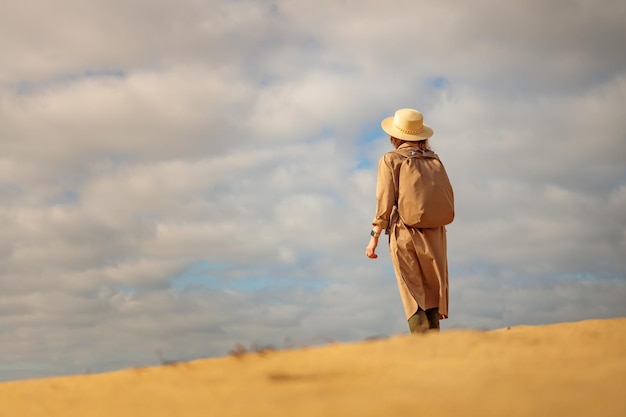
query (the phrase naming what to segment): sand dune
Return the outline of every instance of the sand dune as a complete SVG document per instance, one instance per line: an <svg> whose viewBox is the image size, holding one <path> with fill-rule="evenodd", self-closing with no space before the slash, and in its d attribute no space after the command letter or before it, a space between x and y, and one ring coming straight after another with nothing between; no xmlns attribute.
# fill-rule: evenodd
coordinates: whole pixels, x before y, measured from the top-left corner
<svg viewBox="0 0 626 417"><path fill-rule="evenodd" d="M539 326L523 326L486 332L468 331L449 331L421 336L400 336L389 339L265 353L252 353L151 368L133 369L103 374L0 383L0 416L92 417L227 416L470 416L565 416L626 417L626 318Z"/></svg>

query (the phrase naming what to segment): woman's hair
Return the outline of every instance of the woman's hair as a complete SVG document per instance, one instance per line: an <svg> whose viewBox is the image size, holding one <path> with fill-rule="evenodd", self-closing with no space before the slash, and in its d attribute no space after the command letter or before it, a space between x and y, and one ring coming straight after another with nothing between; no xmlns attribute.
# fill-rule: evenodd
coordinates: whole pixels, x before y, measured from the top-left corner
<svg viewBox="0 0 626 417"><path fill-rule="evenodd" d="M426 151L430 151L431 149L428 142L428 139L426 139L414 142L415 141L407 141L393 137L390 137L390 142L394 145L396 149L403 144L407 142L414 143L416 143L419 149L422 150Z"/></svg>

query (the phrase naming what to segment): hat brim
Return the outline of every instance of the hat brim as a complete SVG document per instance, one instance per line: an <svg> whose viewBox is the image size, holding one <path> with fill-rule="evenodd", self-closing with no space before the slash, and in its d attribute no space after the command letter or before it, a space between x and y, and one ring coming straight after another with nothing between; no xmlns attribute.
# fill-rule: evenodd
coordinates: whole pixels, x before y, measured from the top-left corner
<svg viewBox="0 0 626 417"><path fill-rule="evenodd" d="M423 124L423 128L421 132L417 134L408 134L401 131L395 128L393 124L394 117L388 117L381 122L381 126L383 130L391 136L401 140L410 141L419 141L427 139L433 136L434 132L430 126Z"/></svg>

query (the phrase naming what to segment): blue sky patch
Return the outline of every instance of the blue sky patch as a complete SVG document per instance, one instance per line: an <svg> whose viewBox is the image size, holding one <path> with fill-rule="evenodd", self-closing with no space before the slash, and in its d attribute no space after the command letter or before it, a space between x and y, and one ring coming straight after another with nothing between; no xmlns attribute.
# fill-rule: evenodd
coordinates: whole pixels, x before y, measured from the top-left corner
<svg viewBox="0 0 626 417"><path fill-rule="evenodd" d="M442 77L438 77L432 78L428 80L428 84L436 89L444 89L448 87L449 83L447 78L440 76Z"/></svg>
<svg viewBox="0 0 626 417"><path fill-rule="evenodd" d="M307 280L290 278L289 270L293 270L293 266L281 271L280 268L272 267L272 274L264 272L268 267L245 265L245 266L227 263L212 262L201 260L193 263L180 275L170 280L170 286L179 291L189 291L195 288L222 290L232 290L244 292L254 292L270 288L275 289L298 287L304 287L314 289L320 289L330 284L330 280ZM227 276L233 271L241 271L243 267L248 272L240 277ZM252 274L255 269L261 272L256 275Z"/></svg>

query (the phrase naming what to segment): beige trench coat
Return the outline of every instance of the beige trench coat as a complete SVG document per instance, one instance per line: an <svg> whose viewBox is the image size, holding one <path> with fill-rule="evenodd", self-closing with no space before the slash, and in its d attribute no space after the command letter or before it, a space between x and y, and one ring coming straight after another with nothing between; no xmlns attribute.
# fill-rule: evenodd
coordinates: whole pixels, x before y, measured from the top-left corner
<svg viewBox="0 0 626 417"><path fill-rule="evenodd" d="M411 190L396 189L401 163L405 160L402 156L387 152L379 161L376 196L377 200L376 216L372 223L389 230L389 247L400 294L407 319L417 311L419 305L423 310L438 307L441 320L448 317L448 297L447 239L445 227L415 229L406 226L395 209L397 193L407 192ZM404 143L398 149L410 149L417 146L412 143Z"/></svg>

